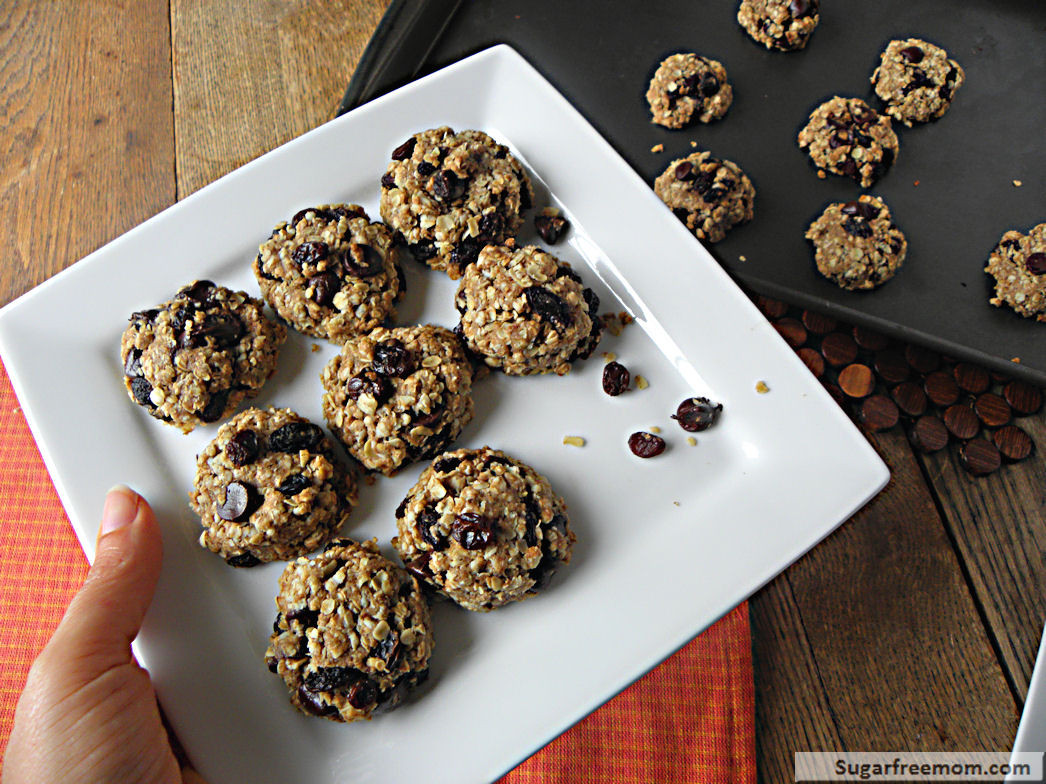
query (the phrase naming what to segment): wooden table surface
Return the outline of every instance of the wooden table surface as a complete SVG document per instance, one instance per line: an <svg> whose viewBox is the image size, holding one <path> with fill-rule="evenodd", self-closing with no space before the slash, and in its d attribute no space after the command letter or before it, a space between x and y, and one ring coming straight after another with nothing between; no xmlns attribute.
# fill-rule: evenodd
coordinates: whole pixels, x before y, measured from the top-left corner
<svg viewBox="0 0 1046 784"><path fill-rule="evenodd" d="M220 176L329 119L369 37L383 14L386 0L102 0L10 0L0 5L0 246L8 249L0 269L0 304L6 303L110 240ZM868 436L892 470L892 483L869 506L752 598L751 611L757 694L757 740L761 781L791 781L795 750L1008 750L1012 745L1046 614L1046 467L1036 457L978 480L965 473L952 449L928 457L914 453L900 429ZM1038 444L1046 444L1046 414L1020 421Z"/></svg>

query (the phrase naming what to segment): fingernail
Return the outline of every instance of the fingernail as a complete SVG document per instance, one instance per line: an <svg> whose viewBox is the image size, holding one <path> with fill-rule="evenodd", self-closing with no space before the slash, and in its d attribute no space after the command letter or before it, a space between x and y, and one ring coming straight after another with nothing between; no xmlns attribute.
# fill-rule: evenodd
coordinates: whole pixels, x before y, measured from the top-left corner
<svg viewBox="0 0 1046 784"><path fill-rule="evenodd" d="M107 492L100 527L100 535L104 535L130 524L136 518L139 497L134 491L123 485L116 485Z"/></svg>

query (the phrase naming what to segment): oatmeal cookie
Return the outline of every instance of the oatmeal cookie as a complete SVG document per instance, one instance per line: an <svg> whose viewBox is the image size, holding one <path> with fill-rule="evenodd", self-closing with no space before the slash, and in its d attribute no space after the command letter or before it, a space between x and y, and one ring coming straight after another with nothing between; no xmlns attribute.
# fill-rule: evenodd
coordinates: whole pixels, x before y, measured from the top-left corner
<svg viewBox="0 0 1046 784"><path fill-rule="evenodd" d="M321 376L324 393L322 401L323 413L332 431L356 460L368 469L392 476L405 463L431 458L455 440L473 415L472 387L472 368L461 342L455 334L442 327L423 325L389 329L379 328L366 335L347 340L340 353L328 363Z"/></svg>
<svg viewBox="0 0 1046 784"><path fill-rule="evenodd" d="M695 120L705 123L724 117L732 102L732 86L728 83L726 70L719 61L691 53L673 54L661 62L650 84L646 95L653 117L653 122L669 128L677 129L685 127Z"/></svg>
<svg viewBox="0 0 1046 784"><path fill-rule="evenodd" d="M784 51L794 51L803 49L819 23L819 0L742 0L737 13L738 22L754 40L769 49Z"/></svg>
<svg viewBox="0 0 1046 784"><path fill-rule="evenodd" d="M458 450L442 454L426 468L397 510L398 535L392 542L408 570L466 609L484 612L530 596L543 589L558 565L568 563L576 537L570 529L563 501L552 489L547 479L526 464L488 447L476 450Z"/></svg>
<svg viewBox="0 0 1046 784"><path fill-rule="evenodd" d="M655 181L654 191L661 198L698 238L714 243L720 241L733 226L751 220L754 214L755 189L746 174L734 162L714 158L707 150L673 161Z"/></svg>
<svg viewBox="0 0 1046 784"><path fill-rule="evenodd" d="M872 185L896 159L899 145L897 137L893 130L890 118L879 114L860 99L835 96L816 108L798 136L799 147L808 153L818 170L818 176L823 177L825 171L850 177L866 188Z"/></svg>
<svg viewBox="0 0 1046 784"><path fill-rule="evenodd" d="M1046 322L1046 223L1041 223L1030 230L1027 235L1015 230L1007 231L991 254L985 271L995 279L995 296L988 301L995 306L1007 305L1022 316Z"/></svg>
<svg viewBox="0 0 1046 784"><path fill-rule="evenodd" d="M292 705L304 713L344 723L369 718L374 711L391 709L400 704L410 689L425 680L434 643L428 606L416 579L382 556L373 540L361 544L340 539L312 559L302 557L287 565L280 578L276 604L278 612L265 659L270 671L280 676L288 688Z"/></svg>
<svg viewBox="0 0 1046 784"><path fill-rule="evenodd" d="M356 500L356 482L335 457L332 443L321 428L288 409L249 409L225 423L198 458L193 490L190 494L191 505L204 527L199 544L224 557L233 566L250 566L275 560L290 560L323 546L342 526Z"/></svg>
<svg viewBox="0 0 1046 784"><path fill-rule="evenodd" d="M525 375L554 372L561 376L569 371L573 360L590 356L601 336L602 322L598 315L599 299L591 289L584 287L580 277L564 262L535 246L522 247L490 245L483 249L477 261L467 269L458 289L455 304L461 316L459 331L469 349L481 357L487 366L500 369L510 375Z"/></svg>
<svg viewBox="0 0 1046 784"><path fill-rule="evenodd" d="M456 133L447 126L417 133L392 152L392 161L381 181L380 212L385 222L401 236L416 259L436 270L445 270L452 279L458 279L486 244L503 242L517 233L523 224L522 213L532 206L533 192L529 178L518 160L503 146L482 131L468 130Z"/></svg>
<svg viewBox="0 0 1046 784"><path fill-rule="evenodd" d="M880 63L872 74L871 82L877 95L885 104L884 113L909 126L939 118L947 111L954 95L965 79L964 72L957 62L948 58L947 52L940 47L917 38L890 41L882 54Z"/></svg>
<svg viewBox="0 0 1046 784"><path fill-rule="evenodd" d="M367 332L395 316L395 303L403 297L405 287L391 233L383 223L371 221L363 208L354 204L336 204L303 209L288 222L278 224L267 241L262 244L252 266L264 298L278 314L300 332L341 344L351 336Z"/></svg>
<svg viewBox="0 0 1046 784"><path fill-rule="evenodd" d="M172 299L150 309L133 313L121 339L121 355L125 375L124 382L130 397L154 417L188 432L200 425L217 421L232 412L244 399L255 396L275 370L279 350L286 337L286 328L265 316L262 302L242 292L235 292L206 280L199 280L179 290Z"/></svg>
<svg viewBox="0 0 1046 784"><path fill-rule="evenodd" d="M804 236L814 244L816 266L820 273L843 289L854 290L871 290L892 278L905 259L907 247L906 238L892 220L889 208L880 198L863 194L858 201L830 204L811 225Z"/></svg>

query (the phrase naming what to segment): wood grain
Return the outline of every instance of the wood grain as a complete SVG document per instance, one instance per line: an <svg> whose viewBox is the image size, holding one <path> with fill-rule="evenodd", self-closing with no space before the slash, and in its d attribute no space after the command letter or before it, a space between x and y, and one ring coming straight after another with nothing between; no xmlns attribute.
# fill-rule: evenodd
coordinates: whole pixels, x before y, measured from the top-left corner
<svg viewBox="0 0 1046 784"><path fill-rule="evenodd" d="M177 137L177 173L179 198L331 118L357 62L387 4L387 0L246 0L232 4L221 0L171 0L175 129Z"/></svg>
<svg viewBox="0 0 1046 784"><path fill-rule="evenodd" d="M0 4L0 123L0 243L7 257L0 269L0 304L4 304L170 204L174 201L174 149L169 25L166 0L130 0L101 3L61 3L21 0Z"/></svg>

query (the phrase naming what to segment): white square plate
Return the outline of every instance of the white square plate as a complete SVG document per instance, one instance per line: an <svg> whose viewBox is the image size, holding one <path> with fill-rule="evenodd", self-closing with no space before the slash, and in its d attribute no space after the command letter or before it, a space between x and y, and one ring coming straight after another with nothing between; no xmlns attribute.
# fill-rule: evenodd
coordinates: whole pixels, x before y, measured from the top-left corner
<svg viewBox="0 0 1046 784"><path fill-rule="evenodd" d="M202 773L212 781L467 782L494 779L654 666L795 560L884 486L889 472L870 446L763 317L648 187L577 112L513 50L500 45L442 70L330 122L224 177L105 246L0 312L0 349L32 430L83 548L91 557L104 489L127 482L151 500L164 525L165 555L159 590L136 647L176 730ZM567 502L578 542L571 565L560 570L546 594L481 616L440 604L434 610L436 645L430 681L410 704L372 721L346 726L303 716L290 707L283 685L261 661L271 627L279 564L234 570L196 544L199 527L187 505L196 455L215 434L216 425L185 435L152 419L129 401L122 387L118 340L131 311L154 305L195 277L258 292L248 265L274 224L306 205L341 201L362 203L376 218L378 185L392 149L415 131L444 124L485 130L514 150L534 175L538 208L555 203L573 224L555 252L576 266L608 310L629 310L637 322L600 345L651 385L613 399L602 393L599 354L564 377L508 378L495 373L476 384L477 415L458 444L504 448L544 473ZM292 334L258 403L286 405L321 423L319 371L337 349ZM415 465L363 489L345 535L377 538L386 552L395 529L393 510L422 469ZM452 280L406 261L409 291L398 322L456 324ZM721 421L692 447L670 416L682 399L705 394L726 406ZM638 460L625 445L629 433L660 425L670 448L656 459ZM586 438L583 449L562 444L567 434Z"/></svg>

